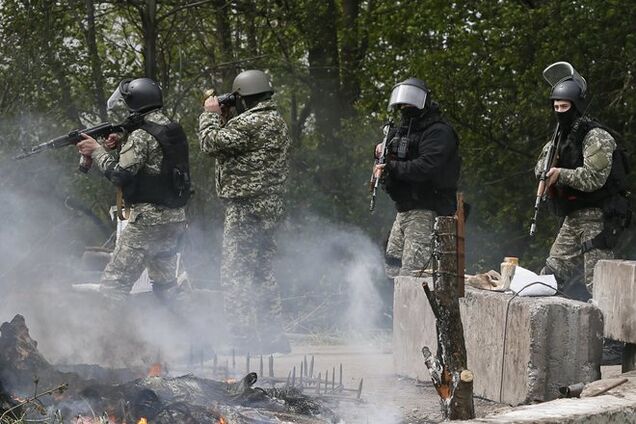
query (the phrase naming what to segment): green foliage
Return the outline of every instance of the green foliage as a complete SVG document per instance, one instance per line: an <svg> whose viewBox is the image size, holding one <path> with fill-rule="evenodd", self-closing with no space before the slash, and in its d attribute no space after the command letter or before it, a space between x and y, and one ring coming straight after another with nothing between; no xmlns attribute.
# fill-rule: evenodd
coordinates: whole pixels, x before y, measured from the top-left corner
<svg viewBox="0 0 636 424"><path fill-rule="evenodd" d="M626 148L635 136L636 97L632 68L636 61L636 36L632 30L636 11L629 2L592 0L495 2L484 0L465 3L436 0L315 1L251 0L194 2L162 1L153 9L150 1L93 2L96 51L92 51L88 1L53 2L5 0L0 6L0 73L1 159L7 161L19 148L99 120L104 107L97 100L106 98L121 78L155 72L164 90L168 114L182 121L190 139L196 195L189 210L192 223L205 234L215 233L221 224L222 208L214 193L212 161L198 153L196 129L201 106L200 93L211 85L221 91L229 89L233 75L246 68L263 68L272 75L280 105L294 134L290 208L309 211L339 222L360 226L380 244L393 217L388 197L381 195L377 215L369 216L366 184L371 170L373 145L380 140L380 127L387 114L386 103L393 83L410 76L420 76L432 86L433 95L459 132L463 162L461 187L473 209L468 224L468 262L471 272L496 267L504 255L520 255L524 264L538 268L555 232L555 223L546 210L540 218L540 232L535 241L526 237L535 189L533 169L537 154L551 133L553 120L547 100L549 88L540 74L544 67L557 60L569 60L587 79L594 96L590 112L624 135ZM72 173L77 155L70 149L50 155L59 179L51 189L78 197L106 222L106 212L113 199L111 188L99 178Z"/></svg>

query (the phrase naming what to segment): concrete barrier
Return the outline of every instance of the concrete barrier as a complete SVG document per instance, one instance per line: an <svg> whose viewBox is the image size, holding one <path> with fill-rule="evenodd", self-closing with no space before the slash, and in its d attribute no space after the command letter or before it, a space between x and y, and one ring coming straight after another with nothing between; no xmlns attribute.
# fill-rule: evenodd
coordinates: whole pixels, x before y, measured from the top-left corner
<svg viewBox="0 0 636 424"><path fill-rule="evenodd" d="M560 399L535 405L520 406L504 412L496 413L486 417L468 421L458 421L459 423L472 424L565 424L607 424L611 423L622 424L636 424L636 374L624 374L620 377L628 377L628 382L613 389L597 397L592 397L565 399Z"/></svg>
<svg viewBox="0 0 636 424"><path fill-rule="evenodd" d="M512 299L512 295L468 288L465 297L460 301L468 359L468 367L474 374L474 394L485 398L514 405L558 398L558 387L581 382L588 382L600 378L603 322L600 310L592 305L557 297L545 297L537 298L519 297ZM393 348L396 373L422 380L429 380L420 351L423 345L436 346L434 318L420 284L410 279L400 277L396 279L394 305L394 344ZM507 324L506 311L510 300Z"/></svg>
<svg viewBox="0 0 636 424"><path fill-rule="evenodd" d="M428 346L435 356L437 349L437 344L435 324L435 318L422 287L422 281L430 281L429 287L433 287L431 279L408 277L396 277L394 287L393 330L393 353L394 369L396 374L410 377L423 381L429 381L430 377L421 352L422 347Z"/></svg>
<svg viewBox="0 0 636 424"><path fill-rule="evenodd" d="M604 315L604 335L608 338L629 343L636 344L636 261L614 260L602 260L597 263L594 273L594 279L593 298L596 305L600 308Z"/></svg>

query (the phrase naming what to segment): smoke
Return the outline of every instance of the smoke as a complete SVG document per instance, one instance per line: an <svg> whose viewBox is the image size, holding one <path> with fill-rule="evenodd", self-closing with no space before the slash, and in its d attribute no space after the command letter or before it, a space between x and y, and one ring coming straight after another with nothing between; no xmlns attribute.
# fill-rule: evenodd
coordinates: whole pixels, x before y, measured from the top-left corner
<svg viewBox="0 0 636 424"><path fill-rule="evenodd" d="M184 362L194 358L207 360L214 350L227 345L218 276L221 255L220 216L212 216L213 224L200 222L211 218L206 215L192 223L184 256L185 268L197 293L169 308L157 303L152 294L133 295L124 309L113 308L96 294L73 291L73 283L97 283L100 274L83 269L80 259L86 246L101 246L115 227L103 224L103 217L94 216L95 205L105 205L113 195L112 186L95 170L87 176L77 176L76 169L77 154L71 147L42 154L19 162L8 159L19 150L14 141L31 146L61 131L39 119L24 116L13 127L10 122L2 122L3 129L17 128L13 133L5 132L4 157L0 157L0 321L9 321L17 313L24 315L32 335L45 357L54 363L95 363L113 367L147 365L149 361ZM279 255L276 261L276 272L282 294L286 330L293 333L317 332L336 335L371 335L377 328L390 326L390 299L381 291L390 292L393 286L384 278L382 254L379 247L359 228L334 223L305 211L298 211L290 216L278 234Z"/></svg>
<svg viewBox="0 0 636 424"><path fill-rule="evenodd" d="M380 291L383 285L388 285L383 269L383 256L378 246L359 228L334 223L306 212L301 211L290 218L286 228L279 237L279 257L276 264L277 276L283 296L283 310L287 316L286 325L289 332L317 332L357 334L367 332L387 324L387 302L383 300Z"/></svg>
<svg viewBox="0 0 636 424"><path fill-rule="evenodd" d="M217 228L200 255L186 256L185 263L204 268L209 275L206 289L197 291L196 295L171 307L159 304L150 293L132 296L125 308L114 310L96 294L73 291L72 284L97 281L100 274L85 272L79 263L85 246L104 239L86 216L67 208L60 193L38 190L39 183L23 186L14 182L0 186L0 195L7 201L0 206L3 222L0 231L0 260L1 320L8 322L17 312L25 316L33 338L38 340L41 351L52 363L95 363L112 367L132 367L159 361L183 363L194 358L207 360L213 351L224 345L227 337L223 332L222 300L217 290L218 260L221 255ZM380 249L359 228L342 226L308 214L289 218L279 235L280 252L276 267L283 297L287 330L294 332L318 331L327 333L368 334L387 322L387 304L377 289L385 282ZM53 179L46 171L72 172L43 160L40 169L40 180ZM203 236L192 230L190 235L197 249L201 249ZM202 265L206 256L210 264Z"/></svg>

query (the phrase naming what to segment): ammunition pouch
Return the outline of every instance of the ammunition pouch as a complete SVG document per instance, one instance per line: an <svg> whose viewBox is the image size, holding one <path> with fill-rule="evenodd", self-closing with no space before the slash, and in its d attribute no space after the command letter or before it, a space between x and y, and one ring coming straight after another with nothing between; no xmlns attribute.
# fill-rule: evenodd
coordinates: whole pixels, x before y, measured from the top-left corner
<svg viewBox="0 0 636 424"><path fill-rule="evenodd" d="M591 239L583 242L582 247L582 252L584 253L593 249L598 249L605 250L612 249L617 245L621 235L631 224L632 213L630 193L626 192L622 193L618 193L608 198L604 203L602 208L603 214L604 228L598 235Z"/></svg>

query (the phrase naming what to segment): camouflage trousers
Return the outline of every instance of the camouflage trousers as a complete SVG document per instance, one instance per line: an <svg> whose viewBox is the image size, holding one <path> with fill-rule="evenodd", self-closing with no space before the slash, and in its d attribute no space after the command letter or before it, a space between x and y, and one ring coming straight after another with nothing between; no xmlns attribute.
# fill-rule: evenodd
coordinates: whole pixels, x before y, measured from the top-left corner
<svg viewBox="0 0 636 424"><path fill-rule="evenodd" d="M603 229L603 218L601 209L589 208L573 212L566 217L552 246L546 262L547 272L553 271L559 283L559 288L564 289L563 285L579 272L583 271L584 279L588 291L592 294L594 268L599 259L613 259L613 250L607 250L593 249L582 253L582 245L585 241L590 240L600 233Z"/></svg>
<svg viewBox="0 0 636 424"><path fill-rule="evenodd" d="M176 282L177 255L181 238L185 231L186 222L177 222L157 224L153 222L144 222L143 216L139 216L134 222L129 222L118 238L113 254L102 275L100 283L100 292L112 300L121 301L125 299L134 284L146 267L155 292L159 293L174 286Z"/></svg>
<svg viewBox="0 0 636 424"><path fill-rule="evenodd" d="M274 235L284 214L283 202L281 196L272 195L253 198L227 200L225 214L223 245L223 255L221 267L221 282L225 295L225 310L229 323L229 330L238 343L257 343L264 338L275 338L282 335L280 290L273 272L273 261L277 251Z"/></svg>
<svg viewBox="0 0 636 424"><path fill-rule="evenodd" d="M388 277L393 278L399 275L406 276L420 276L422 270L426 267L432 252L432 243L431 238L436 216L435 211L425 210L412 210L404 212L398 212L390 233L385 254L385 270Z"/></svg>

